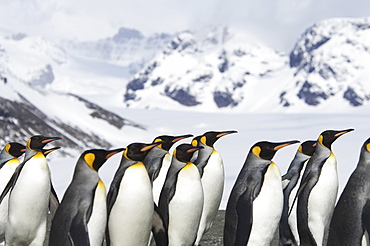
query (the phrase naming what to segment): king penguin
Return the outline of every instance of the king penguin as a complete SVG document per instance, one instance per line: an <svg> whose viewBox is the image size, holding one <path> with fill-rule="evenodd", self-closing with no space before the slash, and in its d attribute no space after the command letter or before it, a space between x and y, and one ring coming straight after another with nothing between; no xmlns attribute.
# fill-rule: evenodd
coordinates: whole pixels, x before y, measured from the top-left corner
<svg viewBox="0 0 370 246"><path fill-rule="evenodd" d="M133 143L127 146L123 153L120 164L113 179L107 196L108 208L108 224L106 234L107 245L129 245L146 246L148 243L153 221L154 207L151 182L146 168L143 161L149 150L163 142L150 143L152 144L137 143Z"/></svg>
<svg viewBox="0 0 370 246"><path fill-rule="evenodd" d="M18 159L26 150L25 146L19 143L11 142L6 145L3 149L0 154L0 192L2 192L12 176L16 168L20 163ZM8 194L4 199L0 205L0 242L3 242L5 239L5 229L8 217Z"/></svg>
<svg viewBox="0 0 370 246"><path fill-rule="evenodd" d="M9 191L8 221L7 222L5 236L5 245L42 245L45 239L46 231L47 218L51 189L50 171L42 149L48 143L61 138L57 137L47 137L39 135L34 135L27 141L25 157L22 163L17 167L15 171L0 197L1 202Z"/></svg>
<svg viewBox="0 0 370 246"><path fill-rule="evenodd" d="M195 151L196 151L204 147L194 146L190 144L181 144L174 150L171 162L160 197L159 204L159 209L163 218L164 224L168 234L168 245L172 246L187 245L194 245L195 242L203 208L204 198L200 174L197 167L190 161ZM167 245L167 243L157 242L158 246Z"/></svg>
<svg viewBox="0 0 370 246"><path fill-rule="evenodd" d="M149 176L152 183L152 187L154 204L154 213L152 230L155 235L161 235L161 233L165 233L165 230L163 226L163 220L160 215L158 209L158 202L161 190L163 186L168 169L170 165L171 159L171 155L169 151L172 146L177 142L183 139L194 136L190 134L175 136L166 135L162 135L155 138L152 143L162 142L162 143L152 148L146 156L143 162L146 167L148 171ZM151 234L149 242L149 245L151 245L153 235Z"/></svg>
<svg viewBox="0 0 370 246"><path fill-rule="evenodd" d="M112 150L94 149L84 151L81 155L76 163L72 180L67 189L53 219L50 234L49 245L57 246L80 245L84 245L101 246L104 238L107 220L106 195L106 189L104 184L98 175L98 171L103 164L112 156L117 153L124 150L120 148Z"/></svg>
<svg viewBox="0 0 370 246"><path fill-rule="evenodd" d="M328 241L327 246L348 245L361 245L362 240L366 240L366 235L370 232L368 227L365 231L366 227L362 220L370 221L369 214L366 213L370 207L369 203L370 199L370 137L364 143L361 149L360 157L357 166L351 175L337 203L330 223Z"/></svg>
<svg viewBox="0 0 370 246"><path fill-rule="evenodd" d="M296 203L294 204L294 208L291 208L295 197L303 174L308 160L314 152L316 145L316 140L307 140L300 145L294 157L289 166L286 174L282 176L283 188L284 199L284 203L283 210L279 226L279 246L286 246L290 245L295 246L299 245L299 239L297 226L296 211ZM291 212L289 215L289 210Z"/></svg>
<svg viewBox="0 0 370 246"><path fill-rule="evenodd" d="M197 159L193 162L198 168L200 172L204 196L204 202L202 215L195 243L195 245L199 245L203 236L211 227L220 205L224 187L224 164L221 156L214 147L215 142L222 137L234 133L238 132L234 130L229 131L209 131L193 139L192 144L194 146L203 146L198 152Z"/></svg>
<svg viewBox="0 0 370 246"><path fill-rule="evenodd" d="M338 187L337 161L331 149L332 143L339 137L346 133L354 130L352 129L338 131L334 130L326 130L319 135L314 153L308 162L305 169L297 195L298 195L297 214L297 222L300 241L300 245L305 246L319 246L324 244L324 239L327 232L334 208L337 197Z"/></svg>
<svg viewBox="0 0 370 246"><path fill-rule="evenodd" d="M274 235L278 227L283 207L283 197L281 173L277 165L271 161L277 151L286 146L300 142L296 140L276 143L264 141L254 144L251 148L249 152L242 168L233 187L228 201L225 215L224 236L224 246L243 245L249 245L267 246L271 245Z"/></svg>
<svg viewBox="0 0 370 246"><path fill-rule="evenodd" d="M164 183L167 172L170 165L171 159L171 155L169 152L170 148L177 142L186 138L192 137L194 135L188 134L184 135L174 136L163 135L156 137L153 141L153 143L162 142L162 143L151 149L143 161L143 162L147 168L149 176L153 185L153 196L154 202L158 205L159 196Z"/></svg>

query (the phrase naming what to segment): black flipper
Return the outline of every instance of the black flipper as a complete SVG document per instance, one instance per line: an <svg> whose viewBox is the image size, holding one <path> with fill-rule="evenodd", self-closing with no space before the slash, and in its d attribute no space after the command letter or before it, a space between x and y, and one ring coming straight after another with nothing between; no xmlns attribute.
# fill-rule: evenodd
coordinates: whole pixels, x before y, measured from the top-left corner
<svg viewBox="0 0 370 246"><path fill-rule="evenodd" d="M364 228L370 236L370 202L369 199L363 208L362 213L362 224Z"/></svg>
<svg viewBox="0 0 370 246"><path fill-rule="evenodd" d="M87 218L87 214L89 210L89 206L87 202L86 202L79 204L79 208L77 213L73 219L69 230L69 237L72 243L72 245L81 246L90 246L90 244L87 225L88 220Z"/></svg>
<svg viewBox="0 0 370 246"><path fill-rule="evenodd" d="M53 219L57 209L59 206L59 200L55 190L52 183L51 184L51 191L49 201L49 210L52 217L50 218Z"/></svg>
<svg viewBox="0 0 370 246"><path fill-rule="evenodd" d="M302 178L301 183L295 196L292 204L290 209L288 213L288 217L289 217L291 213L295 203L297 200L299 196L306 187L311 179L312 179L311 174L311 172L307 172L309 173L304 177Z"/></svg>
<svg viewBox="0 0 370 246"><path fill-rule="evenodd" d="M159 200L158 208L162 217L165 229L168 231L169 217L169 206L170 202L174 196L176 191L177 177L178 173L177 173L170 179L166 178L166 180L163 186L161 194Z"/></svg>
<svg viewBox="0 0 370 246"><path fill-rule="evenodd" d="M253 200L251 196L251 192L247 189L239 198L236 205L237 219L235 246L246 246L249 239L253 221Z"/></svg>

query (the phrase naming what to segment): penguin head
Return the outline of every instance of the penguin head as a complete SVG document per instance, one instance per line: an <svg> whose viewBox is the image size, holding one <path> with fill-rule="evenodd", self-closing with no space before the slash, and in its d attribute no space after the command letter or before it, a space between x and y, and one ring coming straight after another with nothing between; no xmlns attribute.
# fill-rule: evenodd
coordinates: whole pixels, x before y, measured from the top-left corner
<svg viewBox="0 0 370 246"><path fill-rule="evenodd" d="M123 153L124 157L130 160L137 161L143 161L150 150L154 147L164 143L164 141L159 141L157 142L148 144L146 143L132 143L127 146Z"/></svg>
<svg viewBox="0 0 370 246"><path fill-rule="evenodd" d="M9 142L4 148L5 151L10 155L17 158L21 156L26 150L26 147L23 145L19 143L15 142Z"/></svg>
<svg viewBox="0 0 370 246"><path fill-rule="evenodd" d="M43 153L45 157L52 152L56 150L62 148L60 147L52 147L54 148L46 149L42 149L42 153Z"/></svg>
<svg viewBox="0 0 370 246"><path fill-rule="evenodd" d="M282 148L288 146L292 144L299 143L299 141L295 140L291 140L293 141L279 142L275 143L275 142L262 141L257 143L252 146L251 151L253 154L259 158L266 160L271 160L274 156L277 151Z"/></svg>
<svg viewBox="0 0 370 246"><path fill-rule="evenodd" d="M175 150L174 149L173 157L177 159L178 161L183 162L189 162L191 159L195 151L196 151L203 148L202 146L194 146L190 144L182 144L178 146L177 146Z"/></svg>
<svg viewBox="0 0 370 246"><path fill-rule="evenodd" d="M209 131L200 136L197 137L192 140L192 145L194 146L198 146L199 144L199 142L201 142L205 145L210 147L214 147L213 146L216 141L222 137L233 133L237 133L237 131L235 130L230 130L228 131Z"/></svg>
<svg viewBox="0 0 370 246"><path fill-rule="evenodd" d="M308 140L304 142L299 146L298 151L305 155L310 156L312 156L314 152L316 147L317 141L313 140Z"/></svg>
<svg viewBox="0 0 370 246"><path fill-rule="evenodd" d="M48 143L57 140L62 139L59 137L47 137L40 135L35 135L30 138L27 143L27 148L34 151L42 151L42 148Z"/></svg>
<svg viewBox="0 0 370 246"><path fill-rule="evenodd" d="M334 141L342 135L349 132L353 131L355 129L347 129L345 130L327 130L321 133L317 141L322 145L329 149L331 149L331 146Z"/></svg>
<svg viewBox="0 0 370 246"><path fill-rule="evenodd" d="M170 149L173 145L174 144L179 141L186 138L192 137L194 135L188 134L184 135L174 136L164 135L156 137L153 141L153 143L162 142L164 143L159 144L158 147L164 150L169 151Z"/></svg>
<svg viewBox="0 0 370 246"><path fill-rule="evenodd" d="M92 149L84 151L81 156L87 165L92 169L96 171L98 171L101 166L112 156L124 150L124 148L120 148L112 150L96 149Z"/></svg>

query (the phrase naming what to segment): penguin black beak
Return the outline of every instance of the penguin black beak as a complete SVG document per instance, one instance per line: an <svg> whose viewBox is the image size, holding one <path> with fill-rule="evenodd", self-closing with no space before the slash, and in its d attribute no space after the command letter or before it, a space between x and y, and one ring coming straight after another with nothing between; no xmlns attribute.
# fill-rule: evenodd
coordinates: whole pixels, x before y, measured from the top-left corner
<svg viewBox="0 0 370 246"><path fill-rule="evenodd" d="M111 150L109 154L106 155L106 159L108 159L114 155L125 150L125 148L119 148L117 149Z"/></svg>
<svg viewBox="0 0 370 246"><path fill-rule="evenodd" d="M228 131L221 132L217 135L215 136L218 138L228 135L233 133L237 133L237 131L235 130L232 130Z"/></svg>
<svg viewBox="0 0 370 246"><path fill-rule="evenodd" d="M60 140L62 138L58 137L44 137L46 138L42 141L40 142L44 144L57 140Z"/></svg>
<svg viewBox="0 0 370 246"><path fill-rule="evenodd" d="M276 151L287 146L297 143L301 142L297 140L293 140L291 141L283 142L278 144L278 145L274 147L275 152Z"/></svg>
<svg viewBox="0 0 370 246"><path fill-rule="evenodd" d="M157 141L159 142L152 143L147 145L140 150L142 152L144 152L151 149L152 148L161 144L165 143L165 141Z"/></svg>
<svg viewBox="0 0 370 246"><path fill-rule="evenodd" d="M193 135L191 134L186 134L188 135L183 135L179 136L172 140L172 143L175 143L181 140L191 137L193 137Z"/></svg>
<svg viewBox="0 0 370 246"><path fill-rule="evenodd" d="M191 153L196 151L200 149L203 149L205 147L201 146L192 146L194 147L190 148L185 152L190 153Z"/></svg>
<svg viewBox="0 0 370 246"><path fill-rule="evenodd" d="M336 138L340 136L349 132L353 131L354 129L351 128L346 130L340 131L333 136L336 137Z"/></svg>

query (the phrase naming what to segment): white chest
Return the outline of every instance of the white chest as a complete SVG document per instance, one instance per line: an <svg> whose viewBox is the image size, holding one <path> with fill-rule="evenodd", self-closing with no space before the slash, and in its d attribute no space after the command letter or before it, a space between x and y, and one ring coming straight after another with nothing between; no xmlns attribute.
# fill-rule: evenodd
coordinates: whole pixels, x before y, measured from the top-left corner
<svg viewBox="0 0 370 246"><path fill-rule="evenodd" d="M16 168L20 163L18 160L19 159L11 159L13 160L9 160L0 170L0 190L3 191L3 190L7 184L14 172Z"/></svg>
<svg viewBox="0 0 370 246"><path fill-rule="evenodd" d="M326 229L329 225L332 214L334 209L338 191L338 185L337 165L336 158L332 154L323 166L321 172L319 179L315 186L312 189L310 195L308 199L308 225L311 232L316 241L319 245L322 243L324 235Z"/></svg>
<svg viewBox="0 0 370 246"><path fill-rule="evenodd" d="M274 235L279 223L282 211L283 205L283 194L281 182L281 174L279 169L275 163L272 163L267 170L265 174L263 184L261 190L259 194L253 203L253 221L252 228L249 240L248 245L256 245L262 246L266 245L271 245Z"/></svg>
<svg viewBox="0 0 370 246"><path fill-rule="evenodd" d="M101 246L103 242L105 230L106 229L107 217L106 189L105 186L101 180L100 180L97 186L95 193L92 213L89 221L87 226L88 226L89 237L90 241L90 245L95 246Z"/></svg>
<svg viewBox="0 0 370 246"><path fill-rule="evenodd" d="M202 211L204 199L202 186L198 169L194 164L189 164L182 169L178 175L178 178L176 186L176 192L169 205L169 227L168 232L170 245L191 245L196 238Z"/></svg>
<svg viewBox="0 0 370 246"><path fill-rule="evenodd" d="M48 165L45 158L42 154L37 154L26 163L21 172L16 183L9 196L9 212L8 221L6 229L6 241L10 244L15 243L16 245L18 241L28 242L27 245L41 245L45 237L46 229L46 216L48 212L49 199L50 195L50 174Z"/></svg>
<svg viewBox="0 0 370 246"><path fill-rule="evenodd" d="M224 183L224 167L223 162L221 157L217 152L213 152L206 166L205 166L203 174L202 179L203 190L205 191L205 197L208 195L214 197L214 195L221 193L222 196L222 194Z"/></svg>
<svg viewBox="0 0 370 246"><path fill-rule="evenodd" d="M151 184L148 174L144 165L141 163L130 167L126 171L121 181L117 198L112 208L108 221L109 231L112 245L122 245L122 241L126 243L125 245L146 245L148 242L151 230L154 208Z"/></svg>
<svg viewBox="0 0 370 246"><path fill-rule="evenodd" d="M218 210L222 197L224 186L224 167L223 162L221 157L218 153L214 151L214 152L209 159L208 163L204 169L203 175L201 179L204 193L204 205L202 215L202 220L201 224L205 223L206 230L211 226L212 221Z"/></svg>

